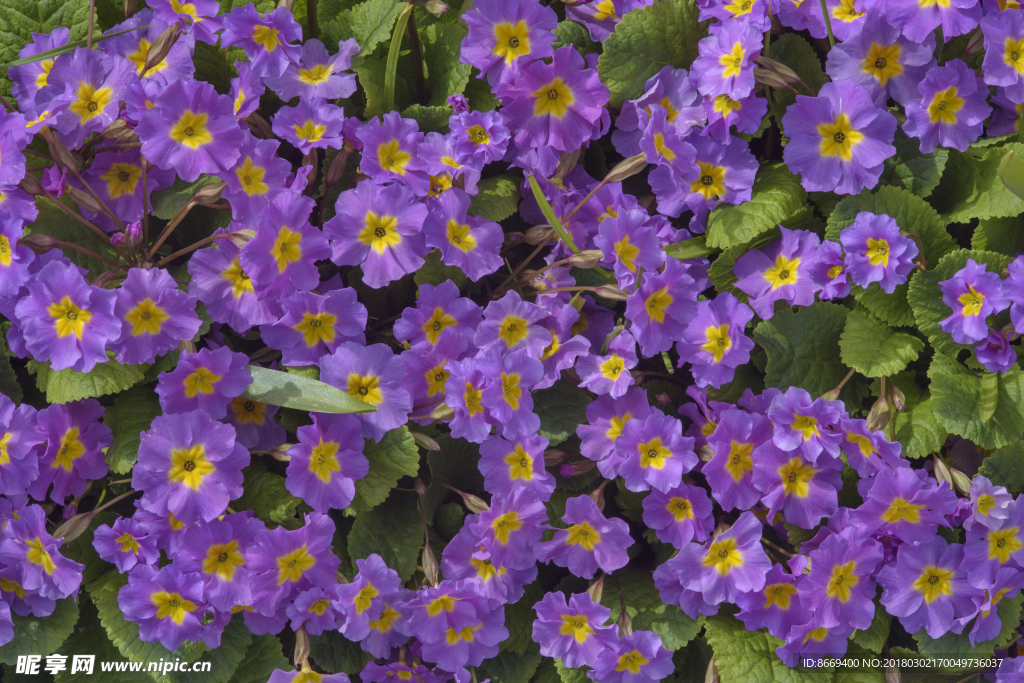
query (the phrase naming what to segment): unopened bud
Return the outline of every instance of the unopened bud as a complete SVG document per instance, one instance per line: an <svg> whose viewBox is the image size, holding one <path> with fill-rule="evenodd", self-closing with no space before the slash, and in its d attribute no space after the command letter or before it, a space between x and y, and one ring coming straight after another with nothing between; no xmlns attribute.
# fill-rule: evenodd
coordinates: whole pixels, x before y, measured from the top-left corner
<svg viewBox="0 0 1024 683"><path fill-rule="evenodd" d="M891 664L886 667L884 673L885 683L902 683L901 674L899 668Z"/></svg>
<svg viewBox="0 0 1024 683"><path fill-rule="evenodd" d="M553 237L554 231L549 225L538 225L527 229L524 235L524 241L531 246L535 246L548 241Z"/></svg>
<svg viewBox="0 0 1024 683"><path fill-rule="evenodd" d="M755 60L764 70L775 75L784 83L788 85L794 85L803 82L798 74L790 67L782 63L762 55Z"/></svg>
<svg viewBox="0 0 1024 683"><path fill-rule="evenodd" d="M594 293L601 298L618 301L625 301L629 298L630 294L624 291L620 288L614 285L606 284L595 288Z"/></svg>
<svg viewBox="0 0 1024 683"><path fill-rule="evenodd" d="M480 514L489 510L489 506L487 502L475 495L463 492L460 492L464 503L467 509L476 514Z"/></svg>
<svg viewBox="0 0 1024 683"><path fill-rule="evenodd" d="M717 667L713 657L709 660L704 679L704 683L719 683Z"/></svg>
<svg viewBox="0 0 1024 683"><path fill-rule="evenodd" d="M25 175L20 184L21 189L30 195L35 196L39 196L44 194L44 190L38 178L29 173Z"/></svg>
<svg viewBox="0 0 1024 683"><path fill-rule="evenodd" d="M277 7L280 8L286 8L289 12L293 12L294 8L294 0L278 0Z"/></svg>
<svg viewBox="0 0 1024 683"><path fill-rule="evenodd" d="M603 595L603 590L605 575L602 571L601 576L588 587L587 592L591 598L596 603L600 603Z"/></svg>
<svg viewBox="0 0 1024 683"><path fill-rule="evenodd" d="M696 450L696 453L701 461L708 462L714 458L714 452L710 446L705 444Z"/></svg>
<svg viewBox="0 0 1024 683"><path fill-rule="evenodd" d="M222 181L215 181L206 184L199 188L193 198L206 203L213 203L220 199L222 190L226 187L226 183Z"/></svg>
<svg viewBox="0 0 1024 683"><path fill-rule="evenodd" d="M423 433L412 431L410 433L413 437L416 444L421 447L431 451L440 451L440 446L437 441Z"/></svg>
<svg viewBox="0 0 1024 683"><path fill-rule="evenodd" d="M570 455L564 451L554 448L549 448L544 453L544 459L545 467L551 467L559 465Z"/></svg>
<svg viewBox="0 0 1024 683"><path fill-rule="evenodd" d="M427 488L425 484L421 478L417 477L414 481L414 490L418 496L424 496L427 492Z"/></svg>
<svg viewBox="0 0 1024 683"><path fill-rule="evenodd" d="M753 73L756 84L757 83L778 89L792 89L792 86L785 81L781 76L766 69L758 68L754 68Z"/></svg>
<svg viewBox="0 0 1024 683"><path fill-rule="evenodd" d="M179 350L186 353L196 353L197 349L194 340L182 340L179 345Z"/></svg>
<svg viewBox="0 0 1024 683"><path fill-rule="evenodd" d="M275 138L270 125L259 113L254 112L244 119L251 132L255 137L263 139L273 139Z"/></svg>
<svg viewBox="0 0 1024 683"><path fill-rule="evenodd" d="M616 625L618 626L620 639L630 636L633 632L631 619L627 611L623 608L618 619L617 618Z"/></svg>
<svg viewBox="0 0 1024 683"><path fill-rule="evenodd" d="M583 459L562 464L559 469L560 474L564 477L574 477L592 471L596 466L596 462L588 459Z"/></svg>
<svg viewBox="0 0 1024 683"><path fill-rule="evenodd" d="M439 566L429 542L424 545L422 555L421 564L423 572L427 580L432 586L437 587L439 583Z"/></svg>
<svg viewBox="0 0 1024 683"><path fill-rule="evenodd" d="M87 192L76 187L69 186L66 192L77 205L82 209L96 213L103 213L102 206Z"/></svg>
<svg viewBox="0 0 1024 683"><path fill-rule="evenodd" d="M143 68L139 77L145 76L147 72L161 64L164 60L181 35L181 24L178 22L173 22L156 38L148 50Z"/></svg>
<svg viewBox="0 0 1024 683"><path fill-rule="evenodd" d="M101 137L106 140L122 143L138 141L137 136L134 131L125 120L121 118L117 118L102 131Z"/></svg>
<svg viewBox="0 0 1024 683"><path fill-rule="evenodd" d="M341 151L334 156L325 176L325 185L328 189L340 180L346 168L349 155L353 148L348 142L345 142Z"/></svg>
<svg viewBox="0 0 1024 683"><path fill-rule="evenodd" d="M890 407L889 403L884 396L878 399L870 409L866 419L866 424L869 431L874 432L883 429L889 423L889 413Z"/></svg>
<svg viewBox="0 0 1024 683"><path fill-rule="evenodd" d="M570 266L582 269L593 269L603 257L603 253L599 250L584 250L569 257L567 261Z"/></svg>
<svg viewBox="0 0 1024 683"><path fill-rule="evenodd" d="M295 639L294 662L300 667L304 665L308 666L308 659L311 653L311 645L309 637L305 630L304 626L300 626L295 633Z"/></svg>
<svg viewBox="0 0 1024 683"><path fill-rule="evenodd" d="M603 512L605 508L605 500L604 487L602 486L590 491L589 495L597 507L599 511Z"/></svg>
<svg viewBox="0 0 1024 683"><path fill-rule="evenodd" d="M895 384L890 382L888 384L890 392L890 396L894 408L900 412L905 412L906 408L907 408L905 395Z"/></svg>
<svg viewBox="0 0 1024 683"><path fill-rule="evenodd" d="M820 398L825 401L833 401L838 400L841 392L841 388L835 388L822 394Z"/></svg>
<svg viewBox="0 0 1024 683"><path fill-rule="evenodd" d="M620 182L641 172L648 166L644 153L639 154L625 159L614 166L604 179L604 183L609 183Z"/></svg>
<svg viewBox="0 0 1024 683"><path fill-rule="evenodd" d="M934 473L936 481L940 483L943 481L949 483L952 487L953 481L948 467L937 455L933 457Z"/></svg>
<svg viewBox="0 0 1024 683"><path fill-rule="evenodd" d="M430 419L444 421L454 417L454 410L446 404L441 404L432 410L429 415Z"/></svg>
<svg viewBox="0 0 1024 683"><path fill-rule="evenodd" d="M955 468L949 468L949 472L954 487L964 495L970 495L971 479L966 474Z"/></svg>
<svg viewBox="0 0 1024 683"><path fill-rule="evenodd" d="M554 176L551 178L551 182L560 187L564 187L563 180L569 172L573 170L578 165L578 161L583 151L582 147L570 152L563 152L559 159Z"/></svg>
<svg viewBox="0 0 1024 683"><path fill-rule="evenodd" d="M256 236L255 230L246 228L227 233L227 237L232 244L239 248L243 247Z"/></svg>
<svg viewBox="0 0 1024 683"><path fill-rule="evenodd" d="M73 169L76 173L79 167L77 158L69 151L56 135L51 135L48 141L48 145L51 156L55 163L62 168L66 168Z"/></svg>
<svg viewBox="0 0 1024 683"><path fill-rule="evenodd" d="M65 542L71 542L83 533L88 529L96 513L94 510L88 512L75 515L60 525L53 533L54 538L61 539Z"/></svg>
<svg viewBox="0 0 1024 683"><path fill-rule="evenodd" d="M269 455L280 462L291 462L291 456L287 454L293 444L286 443L269 450Z"/></svg>
<svg viewBox="0 0 1024 683"><path fill-rule="evenodd" d="M441 0L428 0L424 6L425 10L436 17L441 17L448 12L449 6Z"/></svg>
<svg viewBox="0 0 1024 683"><path fill-rule="evenodd" d="M137 0L123 0L123 5L124 15L126 19L130 17L134 12L136 8L137 4Z"/></svg>
<svg viewBox="0 0 1024 683"><path fill-rule="evenodd" d="M981 51L982 49L984 38L984 33L979 30L973 33L970 37L967 44L964 49L963 58L966 58Z"/></svg>

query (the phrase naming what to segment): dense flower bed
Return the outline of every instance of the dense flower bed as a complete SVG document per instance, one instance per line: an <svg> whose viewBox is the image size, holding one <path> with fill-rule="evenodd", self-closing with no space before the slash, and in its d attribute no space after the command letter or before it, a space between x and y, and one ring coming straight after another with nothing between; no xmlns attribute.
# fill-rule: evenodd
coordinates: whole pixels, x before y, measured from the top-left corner
<svg viewBox="0 0 1024 683"><path fill-rule="evenodd" d="M80 680L68 659L87 653L104 662L210 662L209 672L108 673L109 680L304 683L378 682L627 683L670 681L883 683L922 667L938 675L1024 682L1024 657L1016 658L1024 593L1024 377L1018 340L1024 328L1024 151L1017 133L1024 92L1024 12L1013 1L654 0L403 2L396 0L193 0L14 2L0 9L0 45L7 60L0 128L0 454L0 656L6 679Z"/></svg>

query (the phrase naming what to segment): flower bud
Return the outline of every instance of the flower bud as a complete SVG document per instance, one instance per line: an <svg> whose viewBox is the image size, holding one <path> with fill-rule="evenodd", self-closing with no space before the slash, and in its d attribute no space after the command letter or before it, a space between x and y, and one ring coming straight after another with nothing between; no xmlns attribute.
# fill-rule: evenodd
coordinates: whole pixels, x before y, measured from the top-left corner
<svg viewBox="0 0 1024 683"><path fill-rule="evenodd" d="M241 248L255 237L255 230L246 228L243 228L227 234L227 237L231 243L239 248Z"/></svg>
<svg viewBox="0 0 1024 683"><path fill-rule="evenodd" d="M427 488L425 484L421 478L417 477L414 481L414 490L418 496L424 496L427 492Z"/></svg>
<svg viewBox="0 0 1024 683"><path fill-rule="evenodd" d="M448 12L449 6L441 0L428 0L424 6L425 10L436 17L441 17Z"/></svg>
<svg viewBox="0 0 1024 683"><path fill-rule="evenodd" d="M102 139L119 142L129 142L131 137L135 137L137 142L138 141L134 131L123 118L117 118L112 122L102 131L101 135Z"/></svg>
<svg viewBox="0 0 1024 683"><path fill-rule="evenodd" d="M841 388L835 388L822 394L820 398L825 401L833 401L838 400L841 392Z"/></svg>
<svg viewBox="0 0 1024 683"><path fill-rule="evenodd" d="M794 70L782 63L762 55L756 61L763 69L755 69L755 80L757 77L757 72L761 71L769 74L783 85L779 87L788 87L803 83L802 80Z"/></svg>
<svg viewBox="0 0 1024 683"><path fill-rule="evenodd" d="M96 213L104 213L101 205L87 192L76 187L70 186L66 192L77 205L82 209Z"/></svg>
<svg viewBox="0 0 1024 683"><path fill-rule="evenodd" d="M588 494L602 513L605 508L605 500L604 487L600 486Z"/></svg>
<svg viewBox="0 0 1024 683"><path fill-rule="evenodd" d="M754 68L753 71L755 82L767 86L778 89L792 89L792 87L779 75L768 70L760 68Z"/></svg>
<svg viewBox="0 0 1024 683"><path fill-rule="evenodd" d="M567 261L570 266L582 269L593 269L603 257L603 253L599 250L584 250L569 257Z"/></svg>
<svg viewBox="0 0 1024 683"><path fill-rule="evenodd" d="M199 188L193 198L206 203L213 203L220 199L222 190L226 187L226 183L222 181L214 181L206 184Z"/></svg>
<svg viewBox="0 0 1024 683"><path fill-rule="evenodd" d="M709 462L714 456L714 452L709 445L705 444L696 450L696 453L701 461L705 462Z"/></svg>
<svg viewBox="0 0 1024 683"><path fill-rule="evenodd" d="M866 420L868 430L874 432L882 429L889 423L889 403L883 395L873 405L869 411Z"/></svg>
<svg viewBox="0 0 1024 683"><path fill-rule="evenodd" d="M594 293L598 296L606 299L618 301L625 301L629 298L630 294L624 291L615 285L605 284L595 288Z"/></svg>
<svg viewBox="0 0 1024 683"><path fill-rule="evenodd" d="M265 139L275 139L270 124L258 113L255 112L244 119L253 135L258 138Z"/></svg>
<svg viewBox="0 0 1024 683"><path fill-rule="evenodd" d="M587 592L591 598L596 603L600 603L603 593L604 580L606 575L602 572L599 578L588 587Z"/></svg>
<svg viewBox="0 0 1024 683"><path fill-rule="evenodd" d="M348 142L345 142L342 149L334 156L325 176L325 185L328 189L340 180L346 168L349 155L353 148Z"/></svg>
<svg viewBox="0 0 1024 683"><path fill-rule="evenodd" d="M39 179L30 173L25 175L20 184L20 188L30 195L35 196L39 196L45 193Z"/></svg>
<svg viewBox="0 0 1024 683"><path fill-rule="evenodd" d="M641 172L647 167L648 163L644 154L642 153L623 160L614 166L606 176L603 182L606 184L620 182Z"/></svg>
<svg viewBox="0 0 1024 683"><path fill-rule="evenodd" d="M95 511L90 511L85 513L77 514L72 517L60 525L53 533L54 538L61 539L66 543L74 540L88 529L96 513Z"/></svg>
<svg viewBox="0 0 1024 683"><path fill-rule="evenodd" d="M968 57L981 51L983 46L984 34L982 31L975 31L970 37L967 44L964 49L963 58L965 59Z"/></svg>
<svg viewBox="0 0 1024 683"><path fill-rule="evenodd" d="M901 676L899 668L891 664L886 667L884 673L885 683L901 683Z"/></svg>
<svg viewBox="0 0 1024 683"><path fill-rule="evenodd" d="M269 455L280 462L290 462L292 457L287 454L293 444L285 443L269 450Z"/></svg>
<svg viewBox="0 0 1024 683"><path fill-rule="evenodd" d="M596 466L596 462L588 459L580 459L562 464L559 469L561 476L569 478L581 475L593 470Z"/></svg>
<svg viewBox="0 0 1024 683"><path fill-rule="evenodd" d="M411 431L410 433L413 437L416 444L421 447L431 451L439 451L440 447L436 440L420 432Z"/></svg>
<svg viewBox="0 0 1024 683"><path fill-rule="evenodd" d="M148 71L160 65L164 60L181 35L181 24L176 21L167 27L154 41L147 52L144 66L140 74L140 77L145 75Z"/></svg>
<svg viewBox="0 0 1024 683"><path fill-rule="evenodd" d="M551 467L559 465L567 458L569 454L556 448L549 448L544 453L544 457L545 467Z"/></svg>
<svg viewBox="0 0 1024 683"><path fill-rule="evenodd" d="M934 474L936 481L940 483L943 481L948 482L952 488L953 482L948 466L936 455L933 458Z"/></svg>
<svg viewBox="0 0 1024 683"><path fill-rule="evenodd" d="M620 638L626 637L632 634L633 632L631 619L627 611L624 608L621 612L619 617L616 622L617 626L618 626Z"/></svg>
<svg viewBox="0 0 1024 683"><path fill-rule="evenodd" d="M714 658L712 657L709 661L704 679L704 683L719 683L719 676Z"/></svg>
<svg viewBox="0 0 1024 683"><path fill-rule="evenodd" d="M898 412L906 412L906 399L904 393L893 383L889 381L888 385L893 406Z"/></svg>
<svg viewBox="0 0 1024 683"><path fill-rule="evenodd" d="M421 565L424 574L427 580L432 586L437 587L439 583L439 565L428 541L424 546L422 554Z"/></svg>
<svg viewBox="0 0 1024 683"><path fill-rule="evenodd" d="M124 15L126 19L130 17L134 12L136 8L137 4L137 0L123 0L123 7Z"/></svg>
<svg viewBox="0 0 1024 683"><path fill-rule="evenodd" d="M457 115L470 111L470 107L468 102L464 96L460 94L453 94L447 98L447 103L452 109L454 114Z"/></svg>
<svg viewBox="0 0 1024 683"><path fill-rule="evenodd" d="M524 241L531 246L535 246L548 241L554 236L554 230L547 225L538 225L527 229L524 235Z"/></svg>
<svg viewBox="0 0 1024 683"><path fill-rule="evenodd" d="M294 0L278 0L277 7L280 8L286 8L289 12L293 12L294 8Z"/></svg>
<svg viewBox="0 0 1024 683"><path fill-rule="evenodd" d="M556 167L555 175L549 180L560 188L564 188L563 180L567 174L575 168L578 164L579 159L584 149L580 148L570 152L563 152L560 157Z"/></svg>
<svg viewBox="0 0 1024 683"><path fill-rule="evenodd" d="M468 510L475 514L480 514L490 509L488 503L477 496L468 493L460 492L464 503Z"/></svg>
<svg viewBox="0 0 1024 683"><path fill-rule="evenodd" d="M308 668L308 659L311 653L311 645L309 637L305 630L304 626L300 626L295 633L295 640L294 661L297 666Z"/></svg>
<svg viewBox="0 0 1024 683"><path fill-rule="evenodd" d="M966 474L955 468L949 468L949 473L951 477L953 485L958 491L964 495L970 495L971 479Z"/></svg>
<svg viewBox="0 0 1024 683"><path fill-rule="evenodd" d="M69 151L56 135L51 135L48 141L48 145L51 157L59 167L72 169L77 172L79 166L77 158Z"/></svg>
<svg viewBox="0 0 1024 683"><path fill-rule="evenodd" d="M443 421L454 417L454 410L445 404L442 404L433 409L429 415L430 419Z"/></svg>

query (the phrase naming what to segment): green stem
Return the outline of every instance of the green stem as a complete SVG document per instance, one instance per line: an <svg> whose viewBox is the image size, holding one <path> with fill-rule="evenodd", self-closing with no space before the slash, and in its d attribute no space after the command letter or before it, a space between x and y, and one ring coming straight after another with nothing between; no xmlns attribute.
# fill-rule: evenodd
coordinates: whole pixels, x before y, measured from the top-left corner
<svg viewBox="0 0 1024 683"><path fill-rule="evenodd" d="M826 4L826 0L820 0L820 2L827 31L830 46L834 46L835 40L831 25L828 9Z"/></svg>
<svg viewBox="0 0 1024 683"><path fill-rule="evenodd" d="M409 4L402 11L398 18L393 32L386 65L385 80L384 88L385 92L384 111L394 111L397 64L406 27L414 5Z"/></svg>

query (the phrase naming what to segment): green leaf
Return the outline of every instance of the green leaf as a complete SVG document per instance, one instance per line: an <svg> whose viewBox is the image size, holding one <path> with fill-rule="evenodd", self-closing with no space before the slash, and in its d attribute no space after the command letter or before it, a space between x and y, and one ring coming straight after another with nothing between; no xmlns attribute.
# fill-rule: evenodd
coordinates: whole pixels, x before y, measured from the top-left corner
<svg viewBox="0 0 1024 683"><path fill-rule="evenodd" d="M806 194L799 181L781 162L761 165L754 182L751 200L737 205L721 203L709 214L706 238L708 247L723 249L747 243L759 235L769 231L802 208L806 201Z"/></svg>
<svg viewBox="0 0 1024 683"><path fill-rule="evenodd" d="M491 221L500 221L513 215L517 212L520 198L519 185L522 178L512 174L506 174L485 179L478 182L478 194L472 197L468 214L479 216Z"/></svg>
<svg viewBox="0 0 1024 683"><path fill-rule="evenodd" d="M991 480L993 484L1004 486L1014 496L1024 493L1024 441L1019 441L999 449L984 459L977 473Z"/></svg>
<svg viewBox="0 0 1024 683"><path fill-rule="evenodd" d="M251 374L253 380L241 397L267 404L306 411L335 414L376 412L376 408L327 383L285 372L249 365L247 367Z"/></svg>
<svg viewBox="0 0 1024 683"><path fill-rule="evenodd" d="M959 670L954 663L957 659L980 657L992 657L995 649L1005 647L1006 638L1015 632L1020 623L1022 595L1012 598L1004 598L998 603L997 611L1003 626L1000 635L991 640L978 643L972 647L969 638L969 634L973 627L973 621L966 626L960 634L949 632L937 639L930 638L923 629L912 635L918 644L918 650L921 656L928 658L939 658L951 660L946 663L948 670ZM967 666L971 666L968 659Z"/></svg>
<svg viewBox="0 0 1024 683"><path fill-rule="evenodd" d="M621 605L617 588L621 590L627 613L633 621L634 629L650 630L660 634L665 647L670 650L675 650L685 647L687 643L698 635L704 622L702 617L696 620L691 619L676 605L667 605L662 602L650 572L628 568L615 572L614 581L607 579L601 601L604 606L612 610L611 621L617 620L621 612Z"/></svg>
<svg viewBox="0 0 1024 683"><path fill-rule="evenodd" d="M996 374L994 396L983 395L981 376L994 374L981 370L978 375L954 359L936 352L928 371L931 382L931 399L934 403L934 412L940 423L950 432L971 440L984 449L996 449L1018 441L1024 430L1024 370L1015 365L1009 372ZM992 416L983 420L983 412ZM985 402L995 402L995 407L990 406ZM985 383L992 382L986 376Z"/></svg>
<svg viewBox="0 0 1024 683"><path fill-rule="evenodd" d="M591 39L589 31L586 27L576 21L568 20L559 21L554 31L555 40L551 48L556 49L570 44L584 56L601 52L601 46Z"/></svg>
<svg viewBox="0 0 1024 683"><path fill-rule="evenodd" d="M353 642L345 638L337 631L325 630L320 636L310 636L311 652L312 657L317 666L330 673L346 673L352 675L358 674L368 662L373 659L370 654L362 650L358 643Z"/></svg>
<svg viewBox="0 0 1024 683"><path fill-rule="evenodd" d="M0 393L10 399L16 404L20 404L23 398L23 391L18 381L16 373L11 364L11 359L12 355L6 340L4 337L0 337Z"/></svg>
<svg viewBox="0 0 1024 683"><path fill-rule="evenodd" d="M792 386L804 388L814 396L818 396L838 386L848 372L848 367L841 361L840 338L849 312L843 306L819 301L808 307L803 307L795 311L787 307L777 311L771 319L759 323L753 333L753 338L766 352L768 359L765 377L766 386L785 390Z"/></svg>
<svg viewBox="0 0 1024 683"><path fill-rule="evenodd" d="M706 243L706 235L701 235L668 245L665 250L668 255L683 260L704 257L713 255L719 252L717 248L708 247Z"/></svg>
<svg viewBox="0 0 1024 683"><path fill-rule="evenodd" d="M202 174L194 182L186 182L178 177L170 188L152 193L151 214L158 218L169 220L174 217L203 186L216 181L216 179L206 174Z"/></svg>
<svg viewBox="0 0 1024 683"><path fill-rule="evenodd" d="M0 63L6 64L18 60L18 52L32 40L32 33L50 33L54 28L65 27L70 29L70 41L75 42L86 38L88 22L89 4L88 0L5 0L0 6ZM4 77L0 82L0 89L5 95L10 92L11 82Z"/></svg>
<svg viewBox="0 0 1024 683"><path fill-rule="evenodd" d="M562 683L587 683L590 679L587 677L585 668L571 669L565 666L560 659L555 659L555 665L558 676Z"/></svg>
<svg viewBox="0 0 1024 683"><path fill-rule="evenodd" d="M26 234L45 234L58 240L79 245L112 260L117 260L117 254L111 247L108 241L97 237L94 233L59 209L52 202L38 196L35 203L38 214L37 219L25 227ZM67 249L64 254L73 263L85 269L94 276L109 269L109 264L75 250Z"/></svg>
<svg viewBox="0 0 1024 683"><path fill-rule="evenodd" d="M396 491L387 501L371 510L361 512L357 515L348 539L348 550L353 560L365 558L377 552L391 568L395 570L404 582L411 578L419 561L419 554L424 542L424 530L414 494Z"/></svg>
<svg viewBox="0 0 1024 683"><path fill-rule="evenodd" d="M548 439L551 447L558 445L575 434L577 426L586 423L586 407L593 398L587 391L574 386L568 382L557 382L551 387L533 392L534 410L540 417L541 425L538 433Z"/></svg>
<svg viewBox="0 0 1024 683"><path fill-rule="evenodd" d="M202 42L196 42L193 59L196 80L201 80L214 86L218 93L227 94L230 90L230 79L238 77L237 68L232 60L228 58L227 50L223 49L219 45L212 45ZM177 178L175 184L180 183L185 184Z"/></svg>
<svg viewBox="0 0 1024 683"><path fill-rule="evenodd" d="M447 98L451 95L464 93L473 66L460 62L461 44L468 30L458 23L438 23L426 27L421 32L424 59L428 74L427 83L431 91L429 105L445 108L450 115L451 111L447 104Z"/></svg>
<svg viewBox="0 0 1024 683"><path fill-rule="evenodd" d="M635 10L625 15L612 34L605 40L597 68L601 79L610 92L610 106L618 108L627 100L634 99L643 93L646 81L654 76L664 67L689 68L698 55L698 42L707 35L708 22L698 21L699 8L690 0L664 0Z"/></svg>
<svg viewBox="0 0 1024 683"><path fill-rule="evenodd" d="M834 241L839 241L841 231L852 224L857 214L864 211L892 217L900 228L919 237L924 247L924 256L930 269L941 257L955 249L956 244L945 228L945 221L922 199L901 188L884 186L873 193L865 191L840 201L829 217L825 238ZM899 285L892 294L885 294L877 283L873 283L866 289L854 285L854 294L859 303L884 322L896 326L914 325L914 315L907 300L909 284Z"/></svg>
<svg viewBox="0 0 1024 683"><path fill-rule="evenodd" d="M290 669L290 662L282 653L282 646L278 637L272 634L253 635L251 643L228 683L265 683L276 669Z"/></svg>
<svg viewBox="0 0 1024 683"><path fill-rule="evenodd" d="M542 213L547 221L549 226L553 229L563 243L574 253L579 253L580 249L576 245L573 239L566 230L557 216L533 174L527 174L527 178L534 198L537 202Z"/></svg>
<svg viewBox="0 0 1024 683"><path fill-rule="evenodd" d="M122 365L113 360L96 365L88 374L69 369L57 371L51 370L48 362L41 363L30 359L28 366L29 372L35 373L37 387L44 392L49 403L65 403L86 398L102 396L127 390L143 379L147 365Z"/></svg>
<svg viewBox="0 0 1024 683"><path fill-rule="evenodd" d="M896 332L866 312L855 310L848 314L846 324L840 339L841 359L848 366L869 377L888 377L902 370L917 358L926 345L922 340L909 334Z"/></svg>
<svg viewBox="0 0 1024 683"><path fill-rule="evenodd" d="M370 510L383 502L402 476L417 476L419 469L419 452L414 439L405 425L386 433L378 444L366 439L363 452L369 462L369 472L364 478L356 482L355 495L350 509L357 511Z"/></svg>
<svg viewBox="0 0 1024 683"><path fill-rule="evenodd" d="M866 650L877 654L881 653L889 635L892 619L884 607L876 602L874 616L868 629L855 631L852 640L858 645Z"/></svg>
<svg viewBox="0 0 1024 683"><path fill-rule="evenodd" d="M88 597L84 596L79 601L80 616L72 632L57 651L68 658L68 667L54 676L55 683L91 683L96 680L96 675L100 670L100 665L95 665L93 674L80 673L70 674L72 657L77 654L90 654L96 657L97 662L105 662L119 663L125 660L110 641L100 622L96 608ZM153 680L146 671L133 672L125 671L116 673L115 683L153 683Z"/></svg>
<svg viewBox="0 0 1024 683"><path fill-rule="evenodd" d="M231 503L231 507L236 510L252 510L256 517L265 522L281 524L294 517L296 509L301 500L291 494L288 490L283 476L270 472L266 465L258 458L254 458L248 467L243 472L243 495Z"/></svg>
<svg viewBox="0 0 1024 683"><path fill-rule="evenodd" d="M402 113L402 118L409 118L415 120L419 126L420 131L425 133L432 132L446 132L450 115L452 111L450 107L446 105L438 106L424 106L417 104L413 104L405 109Z"/></svg>
<svg viewBox="0 0 1024 683"><path fill-rule="evenodd" d="M324 41L333 49L339 41L355 38L360 47L360 55L365 56L371 54L379 43L389 39L392 34L392 27L405 4L399 0L367 0L337 14L329 20L320 22Z"/></svg>
<svg viewBox="0 0 1024 683"><path fill-rule="evenodd" d="M915 272L911 280L908 293L908 301L912 307L919 331L927 336L929 343L941 353L953 356L965 349L973 349L975 344L964 345L956 343L949 334L941 330L940 323L952 314L952 310L943 302L940 282L950 279L972 259L977 263L986 265L989 271L998 272L1007 267L1011 259L1007 256L993 252L973 251L962 249L943 256L932 270Z"/></svg>
<svg viewBox="0 0 1024 683"><path fill-rule="evenodd" d="M480 457L479 446L464 439L451 437L450 434L441 434L436 439L441 450L428 452L426 457L432 479L468 492L484 492L484 479L479 470L478 464Z"/></svg>
<svg viewBox="0 0 1024 683"><path fill-rule="evenodd" d="M542 658L539 652L531 652L524 654L519 654L509 651L500 651L497 656L487 660L479 667L478 676L482 678L489 678L497 683L528 683L540 665Z"/></svg>
<svg viewBox="0 0 1024 683"><path fill-rule="evenodd" d="M441 259L441 252L437 249L433 249L424 257L424 265L414 274L414 281L418 286L428 284L436 286L450 280L459 288L465 285L467 278L464 271L458 267L445 265Z"/></svg>
<svg viewBox="0 0 1024 683"><path fill-rule="evenodd" d="M883 185L889 185L907 190L917 196L924 198L930 195L939 183L949 155L949 150L944 147L936 147L931 153L921 153L918 138L910 138L901 130L897 130L895 139L896 155L885 160L885 167L879 182Z"/></svg>
<svg viewBox="0 0 1024 683"><path fill-rule="evenodd" d="M971 155L949 149L949 157L941 182L931 197L936 207L948 222L966 223L975 217L980 219L1018 215L1024 212L1024 201L1012 193L999 177L1000 164L1006 152L1012 150L1019 154L1024 153L1024 146L1019 143L1010 143L1002 147L989 148L981 159Z"/></svg>
<svg viewBox="0 0 1024 683"><path fill-rule="evenodd" d="M125 474L131 471L137 459L141 432L149 429L153 419L161 414L159 400L153 389L147 386L137 385L127 391L119 394L115 399L113 405L107 408L102 421L113 431L113 442L106 452L106 460L112 471L117 474Z"/></svg>
<svg viewBox="0 0 1024 683"><path fill-rule="evenodd" d="M532 634L533 623L536 619L535 605L544 597L546 592L540 582L535 582L526 586L522 597L515 603L505 606L505 624L510 633L509 638L500 644L501 649L512 653L523 654L539 651L539 645L533 641Z"/></svg>
<svg viewBox="0 0 1024 683"><path fill-rule="evenodd" d="M397 65L406 26L413 8L412 5L406 5L399 15L393 31L387 58L384 83L384 111L394 111Z"/></svg>
<svg viewBox="0 0 1024 683"><path fill-rule="evenodd" d="M782 644L781 640L772 637L763 629L756 631L747 631L743 624L733 616L720 615L707 618L705 625L707 641L714 650L715 661L721 681L731 683L747 683L818 682L825 683L831 681L832 673L830 669L811 670L804 668L790 669L784 665L775 653L775 649Z"/></svg>
<svg viewBox="0 0 1024 683"><path fill-rule="evenodd" d="M1020 216L993 218L981 220L971 236L971 249L976 250L997 252L1012 257L1019 253L1024 252L1024 213Z"/></svg>
<svg viewBox="0 0 1024 683"><path fill-rule="evenodd" d="M823 85L828 81L820 59L812 46L803 37L791 33L782 35L770 44L768 57L789 67L810 87L815 96ZM771 101L773 113L779 121L789 106L795 102L796 93L783 89L773 89ZM802 95L807 95L806 90L801 86L797 86L797 92Z"/></svg>
<svg viewBox="0 0 1024 683"><path fill-rule="evenodd" d="M901 443L903 457L915 459L926 457L939 450L949 434L935 413L935 404L929 395L912 407L902 413L896 413L894 419L897 440Z"/></svg>
<svg viewBox="0 0 1024 683"><path fill-rule="evenodd" d="M79 616L79 607L73 598L66 598L57 601L53 613L46 617L27 616L23 617L16 614L12 616L14 624L14 638L0 647L0 661L8 665L16 665L18 655L36 654L44 656L55 652L73 631Z"/></svg>
<svg viewBox="0 0 1024 683"><path fill-rule="evenodd" d="M1000 162L998 172L999 176L1006 188L1019 198L1024 199L1024 159L1015 151L1011 149L1005 153Z"/></svg>

